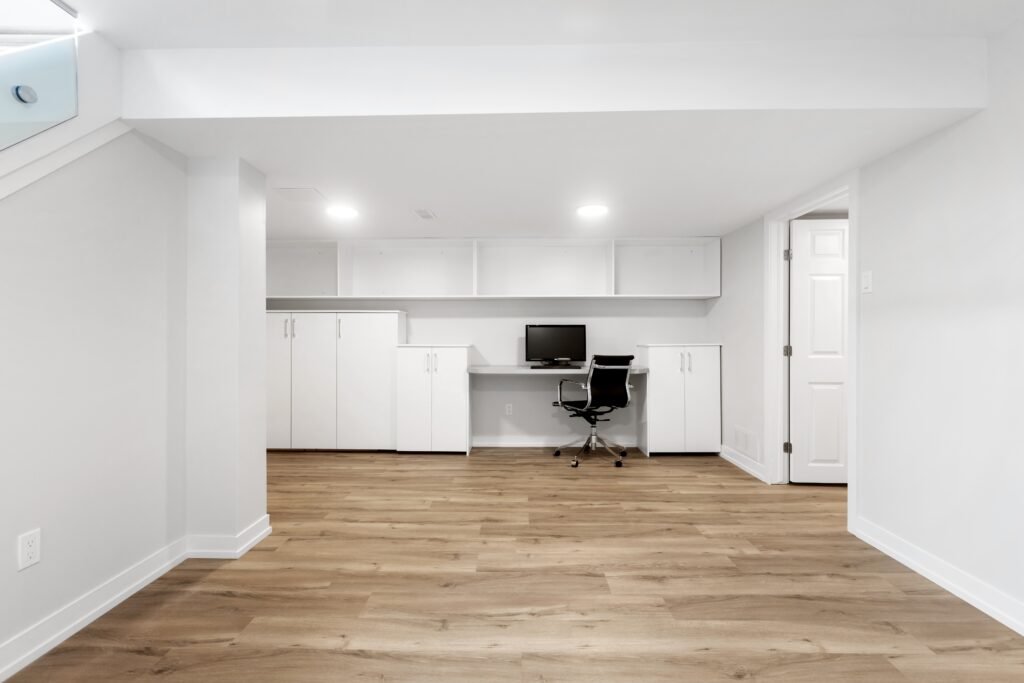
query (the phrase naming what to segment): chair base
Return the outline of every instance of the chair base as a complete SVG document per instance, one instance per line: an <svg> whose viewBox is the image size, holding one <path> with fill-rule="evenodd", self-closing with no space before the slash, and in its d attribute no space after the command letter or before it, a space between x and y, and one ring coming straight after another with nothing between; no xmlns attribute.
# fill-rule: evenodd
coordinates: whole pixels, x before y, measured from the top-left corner
<svg viewBox="0 0 1024 683"><path fill-rule="evenodd" d="M590 435L581 440L576 440L558 448L553 453L553 457L559 457L562 451L577 448L569 467L577 468L580 463L580 456L588 454L602 448L614 457L614 467L623 467L623 460L627 455L625 448L613 442L608 441L598 434L596 425L591 425Z"/></svg>

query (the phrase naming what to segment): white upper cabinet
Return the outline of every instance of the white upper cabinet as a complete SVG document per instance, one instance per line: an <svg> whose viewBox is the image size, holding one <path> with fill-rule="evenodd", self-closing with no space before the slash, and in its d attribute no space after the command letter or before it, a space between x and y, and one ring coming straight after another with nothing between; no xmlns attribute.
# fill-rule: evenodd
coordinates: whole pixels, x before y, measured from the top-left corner
<svg viewBox="0 0 1024 683"><path fill-rule="evenodd" d="M598 297L704 299L720 296L720 238L695 238L610 240L606 239L467 239L435 240L411 239L346 241L336 244L332 253L321 243L311 244L303 249L290 242L268 243L268 293L273 298L329 297L342 299L495 298L559 298ZM330 272L324 272L327 257L332 259ZM334 283L326 295L324 283Z"/></svg>

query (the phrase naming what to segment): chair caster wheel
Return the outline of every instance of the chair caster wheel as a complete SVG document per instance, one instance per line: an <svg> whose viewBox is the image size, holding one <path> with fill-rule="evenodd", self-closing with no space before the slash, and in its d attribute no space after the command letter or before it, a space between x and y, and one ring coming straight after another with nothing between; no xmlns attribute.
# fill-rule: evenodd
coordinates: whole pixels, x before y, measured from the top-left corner
<svg viewBox="0 0 1024 683"><path fill-rule="evenodd" d="M621 458L626 458L628 454L627 455L627 451L623 450L619 454Z"/></svg>
<svg viewBox="0 0 1024 683"><path fill-rule="evenodd" d="M577 468L579 466L579 462L575 461L571 463L570 462L570 466L573 468Z"/></svg>
<svg viewBox="0 0 1024 683"><path fill-rule="evenodd" d="M556 450L553 454L553 457L558 457L561 455L561 451L560 450Z"/></svg>
<svg viewBox="0 0 1024 683"><path fill-rule="evenodd" d="M618 460L614 462L615 467L621 467L623 466L623 462Z"/></svg>

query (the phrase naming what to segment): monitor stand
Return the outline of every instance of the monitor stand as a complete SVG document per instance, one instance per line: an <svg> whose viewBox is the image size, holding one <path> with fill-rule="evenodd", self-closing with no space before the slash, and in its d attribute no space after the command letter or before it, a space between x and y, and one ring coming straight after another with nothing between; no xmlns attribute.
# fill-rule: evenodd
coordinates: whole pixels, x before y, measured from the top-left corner
<svg viewBox="0 0 1024 683"><path fill-rule="evenodd" d="M580 369L582 366L566 361L554 361L552 362L544 362L539 365L531 365L529 369L548 369L552 370L561 369Z"/></svg>

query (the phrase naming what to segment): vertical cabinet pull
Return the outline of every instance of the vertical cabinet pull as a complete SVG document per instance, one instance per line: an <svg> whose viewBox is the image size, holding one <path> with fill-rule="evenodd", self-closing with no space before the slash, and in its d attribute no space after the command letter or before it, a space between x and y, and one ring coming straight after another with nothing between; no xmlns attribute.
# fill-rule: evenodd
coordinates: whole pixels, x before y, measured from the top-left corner
<svg viewBox="0 0 1024 683"><path fill-rule="evenodd" d="M438 370L438 354L434 352L433 357L433 365L435 374Z"/></svg>
<svg viewBox="0 0 1024 683"><path fill-rule="evenodd" d="M425 370L428 374L431 370L431 367L430 354L428 351L425 355Z"/></svg>
<svg viewBox="0 0 1024 683"><path fill-rule="evenodd" d="M692 354L691 352L687 352L688 371L692 372L693 371L692 364Z"/></svg>
<svg viewBox="0 0 1024 683"><path fill-rule="evenodd" d="M295 324L295 320L293 317L291 320L291 334L292 338L295 338L296 336Z"/></svg>
<svg viewBox="0 0 1024 683"><path fill-rule="evenodd" d="M337 328L338 338L341 339L342 337L342 325L340 317L337 321Z"/></svg>
<svg viewBox="0 0 1024 683"><path fill-rule="evenodd" d="M284 319L283 324L284 322L283 329L283 334L284 338L288 338L289 336L289 328L288 330L289 323L289 319Z"/></svg>
<svg viewBox="0 0 1024 683"><path fill-rule="evenodd" d="M685 372L685 352L681 352L679 353L680 359L680 372Z"/></svg>

